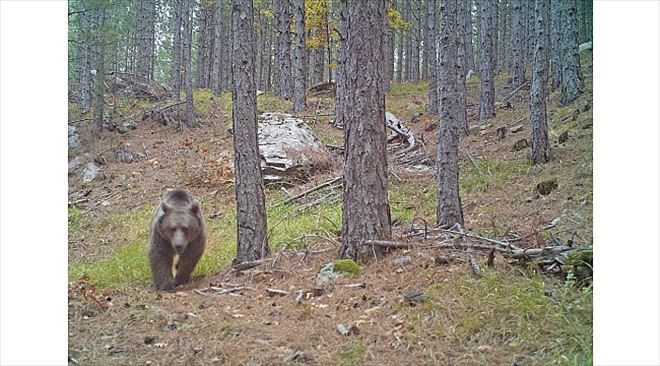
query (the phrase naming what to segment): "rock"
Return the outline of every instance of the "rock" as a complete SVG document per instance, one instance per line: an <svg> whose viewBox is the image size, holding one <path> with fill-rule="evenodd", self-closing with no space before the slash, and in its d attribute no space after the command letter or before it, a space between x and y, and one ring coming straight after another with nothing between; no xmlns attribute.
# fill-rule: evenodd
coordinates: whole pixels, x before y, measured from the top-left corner
<svg viewBox="0 0 660 366"><path fill-rule="evenodd" d="M167 87L145 77L136 74L123 72L109 72L106 79L112 93L140 98L147 98L152 101L162 100L169 97L170 93Z"/></svg>
<svg viewBox="0 0 660 366"><path fill-rule="evenodd" d="M75 126L68 126L68 147L70 150L74 150L80 147L81 144L79 135Z"/></svg>
<svg viewBox="0 0 660 366"><path fill-rule="evenodd" d="M342 324L338 324L336 327L336 329L340 335L345 336L349 335L350 331L349 330L346 326Z"/></svg>
<svg viewBox="0 0 660 366"><path fill-rule="evenodd" d="M522 125L524 124L521 124L511 127L510 132L512 133L516 133L522 131L524 126Z"/></svg>
<svg viewBox="0 0 660 366"><path fill-rule="evenodd" d="M350 260L337 260L333 262L327 263L322 266L318 274L317 274L315 282L317 287L321 287L325 284L334 281L338 279L352 274L355 275L356 269L350 264L347 262L352 262L357 268L357 275L359 275L359 267L354 261Z"/></svg>
<svg viewBox="0 0 660 366"><path fill-rule="evenodd" d="M341 277L341 274L334 271L334 262L331 262L324 265L320 270L316 277L316 285L319 286L333 281Z"/></svg>
<svg viewBox="0 0 660 366"><path fill-rule="evenodd" d="M422 114L423 113L420 112L416 113L412 116L411 123L418 123L420 120L420 116L421 118Z"/></svg>
<svg viewBox="0 0 660 366"><path fill-rule="evenodd" d="M587 42L586 42L579 45L579 53L580 53L586 50L592 50L593 48L593 42L591 41Z"/></svg>
<svg viewBox="0 0 660 366"><path fill-rule="evenodd" d="M558 143L563 143L567 141L568 139L568 131L566 131L561 134L560 135L558 139Z"/></svg>
<svg viewBox="0 0 660 366"><path fill-rule="evenodd" d="M435 266L440 266L449 264L451 262L451 258L446 256L440 255L436 257L434 261Z"/></svg>
<svg viewBox="0 0 660 366"><path fill-rule="evenodd" d="M116 149L114 153L114 155L115 159L119 162L126 163L130 163L134 162L134 158L133 154L130 150L129 148L129 144L123 144L123 145Z"/></svg>
<svg viewBox="0 0 660 366"><path fill-rule="evenodd" d="M96 177L97 173L100 168L96 163L92 162L89 162L85 167L83 171L83 181L84 183L88 183L92 181Z"/></svg>
<svg viewBox="0 0 660 366"><path fill-rule="evenodd" d="M525 139L521 139L515 142L512 148L512 151L519 151L529 146L528 141Z"/></svg>
<svg viewBox="0 0 660 366"><path fill-rule="evenodd" d="M123 123L119 129L119 132L124 133L125 133L129 130L133 130L137 128L137 122L136 122L131 119L130 119Z"/></svg>
<svg viewBox="0 0 660 366"><path fill-rule="evenodd" d="M479 125L479 130L483 131L493 126L491 123L485 123L480 126Z"/></svg>
<svg viewBox="0 0 660 366"><path fill-rule="evenodd" d="M68 162L68 172L71 173L76 170L77 167L81 164L82 160L79 155Z"/></svg>
<svg viewBox="0 0 660 366"><path fill-rule="evenodd" d="M323 164L327 164L331 162L318 157L330 156L325 147L314 134L309 126L302 120L287 114L265 112L259 116L259 126L258 135L261 160L261 168L265 180L271 182L280 181L288 177L295 178L296 173L307 168L320 168Z"/></svg>
<svg viewBox="0 0 660 366"><path fill-rule="evenodd" d="M427 300L428 296L424 293L421 291L411 291L404 294L404 300L408 303L410 304L423 302Z"/></svg>
<svg viewBox="0 0 660 366"><path fill-rule="evenodd" d="M399 257L395 258L393 262L394 266L401 267L399 266L404 266L408 265L412 263L412 257L410 256L401 256L403 257Z"/></svg>
<svg viewBox="0 0 660 366"><path fill-rule="evenodd" d="M584 129L588 129L593 127L593 121L588 121L582 125L581 128Z"/></svg>

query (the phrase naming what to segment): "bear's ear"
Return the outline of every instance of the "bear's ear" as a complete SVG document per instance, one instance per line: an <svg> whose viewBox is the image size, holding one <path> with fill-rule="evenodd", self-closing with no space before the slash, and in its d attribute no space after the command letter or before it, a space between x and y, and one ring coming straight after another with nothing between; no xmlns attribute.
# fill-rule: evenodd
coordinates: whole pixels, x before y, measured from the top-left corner
<svg viewBox="0 0 660 366"><path fill-rule="evenodd" d="M161 205L161 207L163 211L165 214L169 214L171 211L172 209L164 200Z"/></svg>
<svg viewBox="0 0 660 366"><path fill-rule="evenodd" d="M191 208L191 212L195 214L198 214L200 211L200 205L199 201L195 200L194 199Z"/></svg>

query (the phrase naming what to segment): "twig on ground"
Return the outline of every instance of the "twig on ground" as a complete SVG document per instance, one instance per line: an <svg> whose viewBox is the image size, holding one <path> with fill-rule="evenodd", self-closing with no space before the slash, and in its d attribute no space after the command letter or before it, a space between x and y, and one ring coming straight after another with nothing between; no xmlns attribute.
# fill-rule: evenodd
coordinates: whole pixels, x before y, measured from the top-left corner
<svg viewBox="0 0 660 366"><path fill-rule="evenodd" d="M378 240L366 240L362 242L362 245L366 245L374 247L378 247L396 249L409 248L413 246L412 243L402 243L390 241Z"/></svg>
<svg viewBox="0 0 660 366"><path fill-rule="evenodd" d="M334 184L334 183L338 182L342 179L341 175L340 177L336 177L317 186L311 188L284 201L285 204L287 204L294 201L304 197L308 194L324 188Z"/></svg>

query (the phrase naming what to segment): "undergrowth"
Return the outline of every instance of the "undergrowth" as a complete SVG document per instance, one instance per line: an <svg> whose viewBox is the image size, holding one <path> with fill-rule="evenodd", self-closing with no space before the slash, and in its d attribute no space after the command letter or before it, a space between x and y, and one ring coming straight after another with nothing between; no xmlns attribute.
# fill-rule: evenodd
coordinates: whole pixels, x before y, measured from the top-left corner
<svg viewBox="0 0 660 366"><path fill-rule="evenodd" d="M473 364L487 365L495 353L501 352L530 355L547 365L583 365L592 364L592 324L593 292L591 287L576 288L574 282L567 281L563 284L555 279L537 276L520 276L508 271L498 270L485 272L483 277L478 279L466 273L454 274L443 281L434 284L427 289L430 301L425 302L421 308L404 308L404 312L410 321L412 331L403 335L410 342L438 337L472 348L468 356ZM452 301L447 302L447 293L452 294ZM505 350L497 350L503 346Z"/></svg>
<svg viewBox="0 0 660 366"><path fill-rule="evenodd" d="M102 220L96 229L100 231L110 231L116 233L116 240L112 244L100 238L98 245L113 245L115 248L111 255L101 260L91 262L83 261L69 265L69 279L73 281L87 274L91 282L102 287L122 287L138 283L147 284L151 278L147 255L150 221L155 206L149 205L140 209L125 213L112 214ZM273 205L267 209L268 237L269 245L273 251L284 247L293 248L302 247L311 243L318 242L323 238L334 238L341 223L341 206L339 200L330 200L320 206L300 211L294 205ZM220 217L213 219L206 218L207 247L192 276L203 276L215 274L222 268L229 265L236 253L236 221L232 207ZM74 235L86 226L84 216L78 209L69 209L69 234Z"/></svg>

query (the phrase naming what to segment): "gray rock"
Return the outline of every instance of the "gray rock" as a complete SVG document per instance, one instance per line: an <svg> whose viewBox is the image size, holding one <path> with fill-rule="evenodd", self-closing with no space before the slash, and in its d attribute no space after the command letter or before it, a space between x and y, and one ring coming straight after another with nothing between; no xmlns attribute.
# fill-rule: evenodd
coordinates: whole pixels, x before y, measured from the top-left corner
<svg viewBox="0 0 660 366"><path fill-rule="evenodd" d="M410 256L401 256L403 257L399 257L395 258L393 262L394 266L395 266L399 267L408 265L412 263L412 257Z"/></svg>
<svg viewBox="0 0 660 366"><path fill-rule="evenodd" d="M77 156L69 161L68 164L68 172L71 173L77 169L75 168L78 168L82 161L82 160L80 156Z"/></svg>
<svg viewBox="0 0 660 366"><path fill-rule="evenodd" d="M138 126L138 125L134 120L130 119L123 123L123 125L124 129L129 130L133 130L137 128Z"/></svg>
<svg viewBox="0 0 660 366"><path fill-rule="evenodd" d="M524 124L521 124L514 126L510 128L510 132L512 133L516 133L522 131L524 126L522 125Z"/></svg>
<svg viewBox="0 0 660 366"><path fill-rule="evenodd" d="M88 183L95 179L96 175L100 168L96 163L92 162L89 162L85 167L83 171L83 181L84 183Z"/></svg>
<svg viewBox="0 0 660 366"><path fill-rule="evenodd" d="M340 335L345 336L349 335L350 331L349 330L346 326L342 324L338 324L336 327L337 330Z"/></svg>
<svg viewBox="0 0 660 366"><path fill-rule="evenodd" d="M261 158L261 169L266 181L279 181L294 174L299 168L314 167L314 157L327 152L324 146L305 122L288 114L265 112L259 116L259 127L258 131L259 147Z"/></svg>
<svg viewBox="0 0 660 366"><path fill-rule="evenodd" d="M75 126L68 126L68 148L71 150L78 149L76 148L80 147L81 142L80 141L80 137Z"/></svg>
<svg viewBox="0 0 660 366"><path fill-rule="evenodd" d="M331 282L345 275L344 273L334 271L334 262L331 262L324 265L319 272L316 277L316 285L321 286L329 282Z"/></svg>

